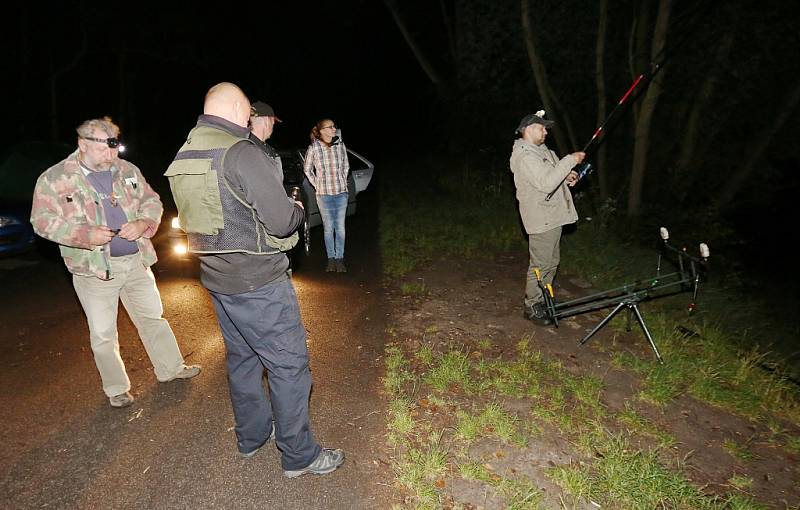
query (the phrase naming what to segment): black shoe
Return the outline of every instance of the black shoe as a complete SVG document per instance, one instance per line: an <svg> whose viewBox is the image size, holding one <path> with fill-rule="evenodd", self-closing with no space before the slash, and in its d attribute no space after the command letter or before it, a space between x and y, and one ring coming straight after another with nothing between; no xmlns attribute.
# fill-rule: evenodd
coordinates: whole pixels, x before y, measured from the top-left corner
<svg viewBox="0 0 800 510"><path fill-rule="evenodd" d="M335 259L336 263L336 272L341 273L346 273L347 271L343 258L339 258L341 259Z"/></svg>
<svg viewBox="0 0 800 510"><path fill-rule="evenodd" d="M529 320L535 323L544 326L552 325L552 320L548 316L545 307L542 303L536 303L531 306L524 306L524 317Z"/></svg>
<svg viewBox="0 0 800 510"><path fill-rule="evenodd" d="M325 271L328 272L336 272L337 268L337 264L336 259L328 259L327 264Z"/></svg>

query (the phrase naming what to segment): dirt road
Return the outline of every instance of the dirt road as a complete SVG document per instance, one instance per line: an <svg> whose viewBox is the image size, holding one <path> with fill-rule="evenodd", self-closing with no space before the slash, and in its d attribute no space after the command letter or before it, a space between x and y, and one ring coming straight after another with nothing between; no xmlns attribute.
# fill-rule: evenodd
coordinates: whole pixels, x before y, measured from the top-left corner
<svg viewBox="0 0 800 510"><path fill-rule="evenodd" d="M166 254L154 268L168 319L176 333L187 362L201 364L204 372L193 380L159 384L130 320L121 310L119 325L121 351L131 380L135 403L126 409L111 409L103 393L89 346L87 325L60 259L33 254L0 261L0 299L3 304L0 338L0 408L3 414L0 496L4 508L229 508L338 509L391 507L391 475L383 448L384 418L379 376L382 366L384 315L379 284L374 212L366 203L348 223L348 260L351 271L346 274L324 273L321 233L316 231L315 251L295 274L295 282L308 335L314 386L311 399L312 428L320 443L345 449L348 458L343 468L330 475L287 480L281 474L278 451L272 445L249 460L237 456L224 359L224 346L207 292L198 284L196 264L174 260Z"/></svg>

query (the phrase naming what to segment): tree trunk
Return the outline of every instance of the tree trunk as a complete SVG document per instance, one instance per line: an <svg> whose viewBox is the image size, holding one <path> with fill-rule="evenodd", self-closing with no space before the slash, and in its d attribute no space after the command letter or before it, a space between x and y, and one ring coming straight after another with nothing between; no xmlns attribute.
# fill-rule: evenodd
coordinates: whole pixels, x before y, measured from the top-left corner
<svg viewBox="0 0 800 510"><path fill-rule="evenodd" d="M521 0L521 22L525 39L525 43L530 63L541 100L545 110L550 113L549 118L554 119L556 114L555 103L551 96L551 90L548 80L546 70L538 55L535 41L535 37L530 17L530 11L529 0ZM569 152L566 144L562 137L555 137L559 152L563 156Z"/></svg>
<svg viewBox="0 0 800 510"><path fill-rule="evenodd" d="M398 28L415 57L417 61L429 79L437 88L441 86L443 82L442 78L440 74L429 61L408 30L405 24L399 14L396 0L384 0L384 3L390 11L395 22Z"/></svg>
<svg viewBox="0 0 800 510"><path fill-rule="evenodd" d="M680 154L675 165L676 173L675 178L692 181L696 175L702 174L691 167L704 146L707 146L708 133L701 134L702 117L713 96L722 80L721 74L725 71L723 66L727 63L734 39L734 31L732 26L724 35L718 46L713 60L714 64L707 75L693 105L687 121L682 141L680 145ZM687 184L683 189L691 189L691 185Z"/></svg>
<svg viewBox="0 0 800 510"><path fill-rule="evenodd" d="M454 27L447 9L447 6L445 0L440 0L440 8L444 25L446 30L448 46L450 52L450 56L453 61L456 61L457 57L456 42L456 37Z"/></svg>
<svg viewBox="0 0 800 510"><path fill-rule="evenodd" d="M634 150L628 199L627 213L630 218L639 214L649 146L649 139L652 120L662 88L664 76L663 70L651 81L641 105L636 123L634 141ZM651 56L653 60L661 53L665 44L671 8L672 0L659 0L658 10L653 37Z"/></svg>
<svg viewBox="0 0 800 510"><path fill-rule="evenodd" d="M549 81L547 84L550 97L556 109L553 116L555 119L556 113L561 120L561 125L565 128L571 149L566 152L571 152L576 151L578 146L577 139L575 136L571 120L567 109L562 105L554 91Z"/></svg>
<svg viewBox="0 0 800 510"><path fill-rule="evenodd" d="M632 80L636 78L649 64L647 57L648 53L648 44L653 42L649 39L651 27L651 2L636 2L634 9L634 14L633 25L629 42L629 71ZM634 102L632 106L632 109L635 125L638 121L641 106Z"/></svg>
<svg viewBox="0 0 800 510"><path fill-rule="evenodd" d="M596 126L601 126L607 115L606 87L604 79L604 68L605 44L607 28L608 6L608 0L600 0L599 11L598 30L596 42L596 67L595 78L598 102L597 113L597 121ZM597 167L596 175L598 176L600 198L605 201L608 198L609 178L606 165L607 159L607 153L605 144L601 144L598 150L595 160Z"/></svg>
<svg viewBox="0 0 800 510"><path fill-rule="evenodd" d="M761 160L773 139L790 117L800 102L800 82L797 82L784 98L778 109L780 113L776 119L770 123L768 128L762 131L761 135L743 166L738 169L727 181L723 190L716 202L719 209L730 209L734 198L744 185L756 166Z"/></svg>

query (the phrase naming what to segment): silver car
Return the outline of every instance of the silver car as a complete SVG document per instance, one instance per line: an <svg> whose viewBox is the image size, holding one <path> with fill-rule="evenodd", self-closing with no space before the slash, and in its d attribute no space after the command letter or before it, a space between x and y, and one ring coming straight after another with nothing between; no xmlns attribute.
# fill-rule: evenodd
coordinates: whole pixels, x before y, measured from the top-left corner
<svg viewBox="0 0 800 510"><path fill-rule="evenodd" d="M300 230L301 242L299 243L306 253L310 253L311 239L311 228L323 224L316 199L315 191L303 171L305 150L298 150L280 151L281 160L284 174L284 186L290 196L292 192L292 187L300 186L301 190L299 199L303 202L306 214L304 223ZM367 189L373 175L374 165L363 156L347 148L347 154L350 170L348 177L348 203L346 215L350 216L356 213L358 193Z"/></svg>

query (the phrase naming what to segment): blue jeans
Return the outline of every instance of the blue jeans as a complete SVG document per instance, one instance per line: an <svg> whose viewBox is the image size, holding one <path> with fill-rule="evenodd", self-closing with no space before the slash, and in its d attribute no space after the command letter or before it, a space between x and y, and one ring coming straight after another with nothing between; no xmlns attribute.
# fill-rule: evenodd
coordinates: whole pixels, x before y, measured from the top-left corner
<svg viewBox="0 0 800 510"><path fill-rule="evenodd" d="M268 284L253 291L232 295L210 292L225 344L230 394L236 425L237 446L240 452L247 453L261 446L269 436L274 418L276 442L282 453L282 468L288 470L304 469L322 452L311 431L309 415L309 397L312 384L306 342L306 333L301 320L299 306L291 279ZM264 388L263 377L265 368L267 373L269 396Z"/></svg>
<svg viewBox="0 0 800 510"><path fill-rule="evenodd" d="M340 259L344 258L345 236L345 220L348 201L348 193L344 192L336 195L317 195L316 197L323 225L325 245L328 259Z"/></svg>

